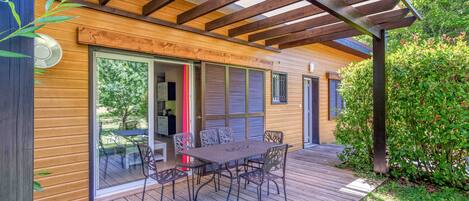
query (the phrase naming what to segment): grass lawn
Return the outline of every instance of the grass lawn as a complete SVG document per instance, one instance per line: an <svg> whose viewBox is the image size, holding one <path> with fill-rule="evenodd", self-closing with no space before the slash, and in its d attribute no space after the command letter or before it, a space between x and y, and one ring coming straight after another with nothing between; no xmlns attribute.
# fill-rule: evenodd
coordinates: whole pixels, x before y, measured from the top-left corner
<svg viewBox="0 0 469 201"><path fill-rule="evenodd" d="M438 189L427 187L422 185L410 184L403 184L396 181L388 181L379 187L374 191L368 194L364 201L419 201L427 200L444 201L469 201L469 192L463 192L459 190L451 188L442 188Z"/></svg>

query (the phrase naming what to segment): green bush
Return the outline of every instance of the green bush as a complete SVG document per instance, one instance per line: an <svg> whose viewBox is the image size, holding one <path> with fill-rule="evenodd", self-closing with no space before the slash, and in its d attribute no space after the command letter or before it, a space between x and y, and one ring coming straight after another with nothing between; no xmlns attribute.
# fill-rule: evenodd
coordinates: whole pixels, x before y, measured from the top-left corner
<svg viewBox="0 0 469 201"><path fill-rule="evenodd" d="M437 42L430 40L425 41L417 39L409 44L404 44L401 49L387 56L386 65L386 104L387 148L391 176L404 177L410 180L432 182L439 185L447 185L465 189L469 189L469 179L467 169L468 163L464 158L468 157L469 139L469 48L462 36L457 39L447 39ZM341 114L338 120L336 132L337 142L342 144L349 145L339 157L346 165L359 170L371 171L373 158L372 130L372 60L368 60L352 64L340 72L342 79L340 91L346 103L346 108Z"/></svg>

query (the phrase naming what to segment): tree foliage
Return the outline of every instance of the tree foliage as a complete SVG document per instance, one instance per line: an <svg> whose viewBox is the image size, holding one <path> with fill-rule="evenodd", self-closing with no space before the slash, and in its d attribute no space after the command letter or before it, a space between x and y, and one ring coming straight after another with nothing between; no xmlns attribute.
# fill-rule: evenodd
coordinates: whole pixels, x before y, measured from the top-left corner
<svg viewBox="0 0 469 201"><path fill-rule="evenodd" d="M147 101L148 89L147 91L148 73L148 67L147 63L101 58L97 58L97 63L99 75L98 82L98 93L99 100L98 107L103 107L109 115L118 118L120 121L121 129L127 129L128 122L131 120L130 117L137 117L137 119L145 119L147 112Z"/></svg>
<svg viewBox="0 0 469 201"><path fill-rule="evenodd" d="M408 41L413 41L413 37L416 35L423 39L427 39L440 40L442 36L455 37L459 36L462 33L469 33L469 1L465 0L411 0L414 6L423 17L423 20L417 20L412 26L400 29L388 31L388 51L391 52L395 51L404 43ZM358 36L357 39L371 46L371 36Z"/></svg>
<svg viewBox="0 0 469 201"><path fill-rule="evenodd" d="M391 175L398 177L404 177L413 180L428 181L443 185L448 185L469 190L469 176L466 169L469 165L465 158L469 153L469 49L464 34L457 39L446 38L438 41L417 39L404 45L393 53L387 55L386 68L386 102L387 146ZM336 135L338 143L349 145L340 156L341 160L353 168L371 171L373 158L372 123L372 60L366 60L362 62L352 64L340 71L342 81L340 91L348 107L342 112L338 120Z"/></svg>

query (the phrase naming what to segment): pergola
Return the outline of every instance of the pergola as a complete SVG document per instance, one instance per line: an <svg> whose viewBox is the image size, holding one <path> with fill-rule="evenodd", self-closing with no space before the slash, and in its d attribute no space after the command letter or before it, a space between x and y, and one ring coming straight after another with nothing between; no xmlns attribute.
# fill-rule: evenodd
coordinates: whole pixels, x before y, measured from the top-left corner
<svg viewBox="0 0 469 201"><path fill-rule="evenodd" d="M335 40L366 34L373 37L373 118L374 140L374 171L385 174L388 170L386 159L385 101L385 63L386 31L409 26L421 17L408 0L306 0L310 4L269 17L265 17L258 20L251 20L257 16L261 16L265 13L300 2L301 0L265 0L261 2L226 15L206 23L204 30L186 25L184 24L199 17L237 2L239 0L208 0L192 8L177 15L177 20L172 22L156 18L149 15L166 6L175 0L152 0L143 6L140 14L106 6L111 0L99 0L98 4L80 0L74 0L74 2L83 4L87 8L156 24L232 42L275 52L279 52L284 49L319 43L329 44ZM249 20L247 24L229 29L227 35L220 34L212 31L244 20ZM240 39L240 35L247 35L247 40ZM402 1L402 6L397 5Z"/></svg>

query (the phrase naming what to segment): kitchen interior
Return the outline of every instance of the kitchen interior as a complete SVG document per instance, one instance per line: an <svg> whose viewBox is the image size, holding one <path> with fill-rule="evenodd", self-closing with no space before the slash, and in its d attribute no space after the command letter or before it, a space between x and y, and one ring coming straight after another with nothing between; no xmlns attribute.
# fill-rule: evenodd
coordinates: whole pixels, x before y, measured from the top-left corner
<svg viewBox="0 0 469 201"><path fill-rule="evenodd" d="M158 164L158 168L164 169L174 167L175 162L174 157L174 151L173 134L180 133L183 131L183 100L184 70L184 64L155 61L155 95L155 132L154 136L155 142L155 157L161 161Z"/></svg>

